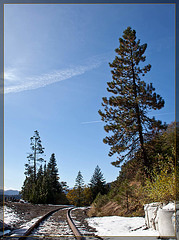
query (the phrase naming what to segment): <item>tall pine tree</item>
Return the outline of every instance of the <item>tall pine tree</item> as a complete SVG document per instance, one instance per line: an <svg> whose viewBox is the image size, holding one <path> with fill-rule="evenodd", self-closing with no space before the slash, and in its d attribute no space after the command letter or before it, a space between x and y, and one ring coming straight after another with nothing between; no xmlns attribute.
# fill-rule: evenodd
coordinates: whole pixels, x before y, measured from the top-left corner
<svg viewBox="0 0 179 240"><path fill-rule="evenodd" d="M60 193L61 195L62 190L61 186L59 182L58 170L56 160L54 152L51 156L50 160L47 166L47 170L48 188L48 202L51 203L56 203L59 198L60 198Z"/></svg>
<svg viewBox="0 0 179 240"><path fill-rule="evenodd" d="M89 185L92 192L93 197L93 201L95 199L98 194L98 193L105 194L107 189L106 187L106 183L102 173L101 170L97 164L97 167L96 167L93 175L90 181L90 184Z"/></svg>
<svg viewBox="0 0 179 240"><path fill-rule="evenodd" d="M30 144L31 146L31 153L27 156L28 160L28 162L29 163L25 164L25 172L26 178L23 185L21 193L24 199L35 203L39 201L37 199L38 197L36 183L37 185L37 171L38 171L37 167L37 163L39 162L43 162L45 160L40 156L44 153L44 149L42 146L39 133L36 129L36 131L34 131L34 135L30 138L31 142Z"/></svg>
<svg viewBox="0 0 179 240"><path fill-rule="evenodd" d="M51 156L47 166L45 161L38 155L44 153L44 148L42 147L40 137L38 131L35 131L34 135L31 139L31 145L32 153L29 154L28 158L28 162L25 166L25 172L26 178L23 185L21 193L23 198L24 199L32 203L39 203L66 204L67 202L66 196L59 181L58 170L55 156L54 152ZM40 167L36 167L38 162L45 162L44 167L41 163ZM66 187L65 182L63 187Z"/></svg>
<svg viewBox="0 0 179 240"><path fill-rule="evenodd" d="M84 182L83 177L80 171L79 171L77 176L76 179L75 187L74 187L77 191L77 202L76 206L81 206L84 199L84 193L83 195L84 186Z"/></svg>
<svg viewBox="0 0 179 240"><path fill-rule="evenodd" d="M31 144L30 142L32 152L28 155L29 167L31 167L31 168L33 172L34 182L36 181L37 166L37 162L43 162L44 160L41 156L44 152L44 148L42 146L40 136L38 131L36 131L38 130L34 131L34 135L30 138L31 142Z"/></svg>
<svg viewBox="0 0 179 240"><path fill-rule="evenodd" d="M164 105L164 101L161 96L155 93L155 89L152 85L152 83L147 84L141 79L151 68L150 64L143 66L142 64L146 59L145 53L147 46L147 44L140 45L140 40L136 40L136 31L128 27L124 32L123 37L119 39L120 46L115 50L117 54L113 62L108 64L112 69L112 81L107 83L108 84L107 91L112 94L109 98L105 97L104 96L102 105L104 108L104 113L99 109L99 113L106 124L104 128L107 133L112 133L112 136L106 136L102 141L110 146L109 157L116 153L119 155L117 161L112 163L113 165L118 166L125 160L133 156L134 152L140 150L146 174L147 175L150 168L150 165L145 147L145 144L150 136L159 130L166 127L159 121L155 120L155 118L151 118L147 115L148 111L152 109L156 110L161 109Z"/></svg>

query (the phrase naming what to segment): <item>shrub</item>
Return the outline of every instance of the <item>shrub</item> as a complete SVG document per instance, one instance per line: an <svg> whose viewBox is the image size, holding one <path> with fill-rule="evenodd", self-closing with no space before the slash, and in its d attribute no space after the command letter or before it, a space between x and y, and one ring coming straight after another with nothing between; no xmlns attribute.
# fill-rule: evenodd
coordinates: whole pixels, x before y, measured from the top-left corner
<svg viewBox="0 0 179 240"><path fill-rule="evenodd" d="M103 195L100 193L99 193L93 203L94 203L95 208L98 209L99 209L106 204L109 200L107 195Z"/></svg>
<svg viewBox="0 0 179 240"><path fill-rule="evenodd" d="M143 187L143 191L145 191L145 194L148 199L148 200L157 201L163 201L168 202L175 199L175 193L176 189L175 184L175 172L172 159L168 157L168 162L167 164L160 161L158 166L153 169L152 175L151 179L146 179L145 186Z"/></svg>

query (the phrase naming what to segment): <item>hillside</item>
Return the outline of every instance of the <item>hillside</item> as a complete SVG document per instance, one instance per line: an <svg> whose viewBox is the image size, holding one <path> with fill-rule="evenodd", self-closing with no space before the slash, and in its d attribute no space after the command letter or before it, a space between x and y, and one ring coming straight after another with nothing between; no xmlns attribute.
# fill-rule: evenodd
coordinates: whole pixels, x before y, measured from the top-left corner
<svg viewBox="0 0 179 240"><path fill-rule="evenodd" d="M5 190L4 193L4 195L19 195L19 191L17 190Z"/></svg>
<svg viewBox="0 0 179 240"><path fill-rule="evenodd" d="M167 130L162 131L155 135L152 139L147 142L146 147L149 156L150 166L150 171L147 178L143 170L144 168L140 158L140 153L137 152L133 158L126 162L121 166L121 170L117 179L112 184L111 182L111 187L108 193L103 195L99 194L94 201L91 208L89 212L89 216L108 216L112 215L125 216L144 216L144 212L143 208L145 204L152 202L162 202L167 203L175 200L175 195L176 191L175 186L175 150L176 152L174 140L175 130L175 124L173 123L168 126Z"/></svg>

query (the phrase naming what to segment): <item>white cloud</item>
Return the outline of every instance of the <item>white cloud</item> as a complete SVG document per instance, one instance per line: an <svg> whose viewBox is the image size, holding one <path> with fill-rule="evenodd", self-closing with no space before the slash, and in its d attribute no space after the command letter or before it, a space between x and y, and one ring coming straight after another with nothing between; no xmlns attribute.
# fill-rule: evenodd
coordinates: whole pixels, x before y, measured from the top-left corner
<svg viewBox="0 0 179 240"><path fill-rule="evenodd" d="M44 74L37 76L24 77L23 78L22 73L18 72L18 70L13 68L6 69L4 73L4 92L5 94L14 92L18 92L22 91L35 89L49 85L53 83L65 80L73 77L79 75L81 75L90 70L99 67L103 60L103 59L99 57L95 57L95 58L88 59L88 61L83 65L73 66L67 69L60 70L54 71L50 73Z"/></svg>
<svg viewBox="0 0 179 240"><path fill-rule="evenodd" d="M16 75L15 70L16 72L15 68L10 68L12 69L8 69L5 73L4 71L4 78L8 80L10 82L14 81L15 79L16 81Z"/></svg>

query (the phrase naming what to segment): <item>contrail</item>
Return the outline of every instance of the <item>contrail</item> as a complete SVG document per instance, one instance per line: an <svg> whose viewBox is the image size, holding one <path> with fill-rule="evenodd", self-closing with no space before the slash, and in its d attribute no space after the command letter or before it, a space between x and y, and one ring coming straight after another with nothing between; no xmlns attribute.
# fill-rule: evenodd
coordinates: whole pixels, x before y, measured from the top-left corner
<svg viewBox="0 0 179 240"><path fill-rule="evenodd" d="M169 112L171 113L167 113L157 114L149 114L149 116L157 116L161 115L174 114L174 112Z"/></svg>
<svg viewBox="0 0 179 240"><path fill-rule="evenodd" d="M83 122L80 124L89 124L102 122L104 121L90 121L88 122Z"/></svg>
<svg viewBox="0 0 179 240"><path fill-rule="evenodd" d="M4 78L4 93L20 92L22 91L35 89L49 85L53 83L69 79L75 76L81 75L88 71L99 67L104 60L101 56L101 59L99 56L95 56L95 57L87 59L83 65L72 66L66 69L62 69L45 74L34 76L23 77L21 72L17 69L8 69L5 71Z"/></svg>
<svg viewBox="0 0 179 240"><path fill-rule="evenodd" d="M83 122L80 124L89 124L102 122L104 121L100 121L96 120L96 121ZM165 113L161 114L149 115L152 116L165 115L170 114L174 114L174 112L169 112L171 113Z"/></svg>

